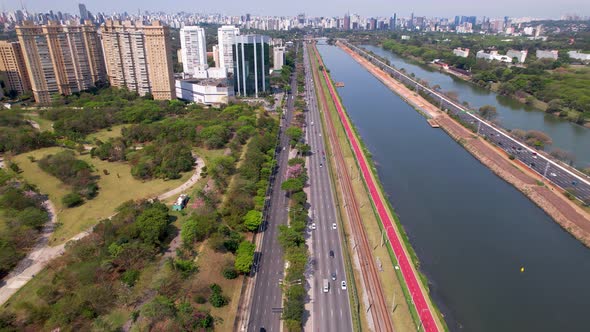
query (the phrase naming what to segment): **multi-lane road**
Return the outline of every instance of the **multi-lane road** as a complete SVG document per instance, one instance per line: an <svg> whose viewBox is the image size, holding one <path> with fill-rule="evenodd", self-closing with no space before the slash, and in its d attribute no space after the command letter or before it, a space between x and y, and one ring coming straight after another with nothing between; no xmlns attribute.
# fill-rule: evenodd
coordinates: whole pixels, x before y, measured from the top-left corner
<svg viewBox="0 0 590 332"><path fill-rule="evenodd" d="M348 291L341 286L343 280L347 282L341 246L341 224L338 218L332 185L326 161L324 138L311 70L306 47L304 47L305 78L306 96L308 108L306 115L307 124L306 131L307 143L311 146L312 154L308 158L307 167L309 175L310 195L309 199L312 222L316 229L308 228L311 238L311 274L308 281L313 290L311 299L312 303L311 321L306 324L315 331L352 331L352 324ZM323 282L326 278L329 282L329 291L324 293ZM334 273L336 281L331 277Z"/></svg>
<svg viewBox="0 0 590 332"><path fill-rule="evenodd" d="M256 278L247 331L257 331L279 332L281 323L282 293L280 282L284 277L284 268L283 251L278 241L278 226L287 223L288 213L288 199L285 192L280 187L286 176L289 147L289 138L283 133L286 126L291 120L294 104L294 99L293 95L287 95L287 100L284 118L281 123L277 160L277 168L271 183L271 194L267 214L262 226L263 236L261 251L257 253L254 267ZM296 78L294 74L291 83L291 91L297 91Z"/></svg>

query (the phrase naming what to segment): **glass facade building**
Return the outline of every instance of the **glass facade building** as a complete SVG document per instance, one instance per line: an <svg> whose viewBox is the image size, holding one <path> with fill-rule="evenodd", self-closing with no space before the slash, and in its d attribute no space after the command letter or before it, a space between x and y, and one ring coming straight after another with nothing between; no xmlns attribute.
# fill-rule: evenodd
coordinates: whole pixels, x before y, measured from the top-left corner
<svg viewBox="0 0 590 332"><path fill-rule="evenodd" d="M269 47L270 37L259 35L241 35L235 37L232 48L234 68L233 76L236 95L243 96L251 96L258 97L260 93L265 92L270 90L269 77L270 64L269 57Z"/></svg>

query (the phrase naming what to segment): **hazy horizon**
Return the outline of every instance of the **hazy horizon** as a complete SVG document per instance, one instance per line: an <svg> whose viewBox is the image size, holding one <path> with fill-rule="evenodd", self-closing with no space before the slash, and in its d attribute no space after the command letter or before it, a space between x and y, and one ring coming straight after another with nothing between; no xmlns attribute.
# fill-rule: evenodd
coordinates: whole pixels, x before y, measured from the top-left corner
<svg viewBox="0 0 590 332"><path fill-rule="evenodd" d="M128 0L124 1L108 0L88 0L84 1L66 0L2 0L2 10L15 10L21 8L21 3L29 12L46 12L50 10L78 14L78 2L84 3L89 11L110 13L121 12L135 13L139 10L158 11L169 13L176 13L182 11L196 13L217 13L227 15L241 15L248 13L255 15L286 16L294 16L301 12L314 17L327 16L325 17L342 16L347 12L364 16L387 17L395 13L400 17L406 17L413 13L417 16L440 17L452 17L456 15L498 17L508 16L513 17L557 18L565 14L574 14L582 16L590 16L590 3L586 0L563 0L558 4L527 0L519 2L508 0L497 0L493 2L483 3L475 1L457 0L440 5L440 1L434 0L422 0L410 2L406 4L393 4L385 0L374 0L354 1L348 0L329 2L319 2L312 0L300 0L291 6L286 6L282 1L260 0L198 4L194 1L182 0L168 0L164 2L160 0Z"/></svg>

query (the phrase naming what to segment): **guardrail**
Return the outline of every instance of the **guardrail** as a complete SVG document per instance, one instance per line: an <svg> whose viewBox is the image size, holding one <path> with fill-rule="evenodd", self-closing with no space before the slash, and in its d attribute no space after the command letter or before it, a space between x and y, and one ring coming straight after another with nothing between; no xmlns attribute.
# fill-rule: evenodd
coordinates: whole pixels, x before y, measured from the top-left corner
<svg viewBox="0 0 590 332"><path fill-rule="evenodd" d="M422 93L435 100L440 101L439 108L448 112L457 117L460 121L477 127L477 134L486 138L508 153L524 163L531 169L560 188L569 192L585 204L590 204L590 182L569 169L537 152L487 121L475 115L467 108L451 100L443 94L427 87L400 71L390 66L361 48L354 45L343 39L337 39L342 43L405 85L413 88L418 93Z"/></svg>

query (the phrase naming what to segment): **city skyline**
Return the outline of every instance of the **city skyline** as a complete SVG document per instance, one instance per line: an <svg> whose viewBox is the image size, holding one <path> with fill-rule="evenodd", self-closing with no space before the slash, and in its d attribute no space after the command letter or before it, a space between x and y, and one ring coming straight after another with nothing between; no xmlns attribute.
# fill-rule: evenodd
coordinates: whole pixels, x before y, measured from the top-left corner
<svg viewBox="0 0 590 332"><path fill-rule="evenodd" d="M462 1L456 1L440 6L436 6L439 2L432 0L423 0L406 4L397 4L393 5L384 0L372 0L364 1L361 7L357 1L338 2L338 6L328 3L319 3L308 0L299 1L296 6L289 7L279 2L267 0L257 0L246 3L229 3L226 8L219 3L212 3L198 6L193 2L182 0L169 0L164 7L161 2L153 0L131 0L124 2L109 0L100 1L92 0L82 1L90 12L103 12L107 13L122 12L135 13L139 10L144 11L159 11L171 13L181 12L216 13L227 15L242 15L246 13L263 16L292 16L302 13L315 17L323 17L341 16L346 12L354 13L365 16L386 17L395 12L400 16L408 16L412 14L426 16L451 17L457 15L472 15L494 17L510 16L515 17L532 17L558 19L561 15L574 13L581 16L590 16L590 6L585 0L567 0L560 2L557 12L553 6L545 6L533 1L527 1L515 3L508 0L501 0L491 3L481 3ZM57 0L50 2L39 0L24 0L18 1L2 0L2 10L15 10L24 8L32 12L60 11L70 13L78 13L78 1L70 0Z"/></svg>

